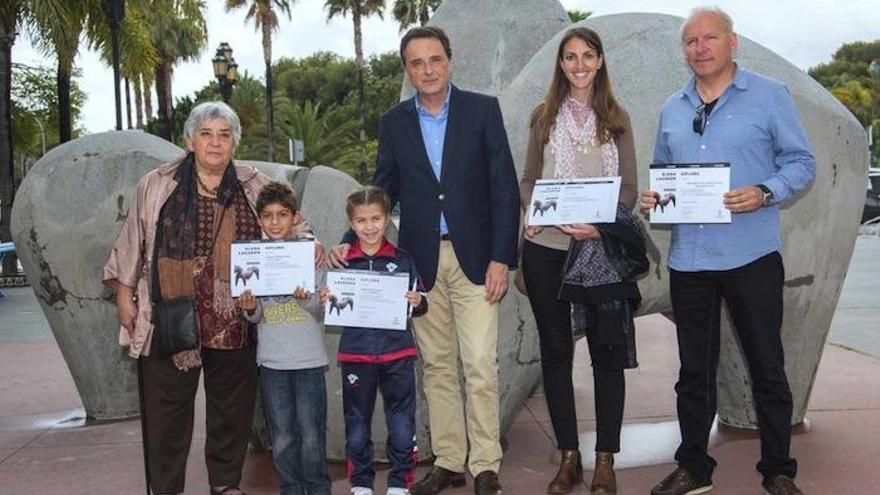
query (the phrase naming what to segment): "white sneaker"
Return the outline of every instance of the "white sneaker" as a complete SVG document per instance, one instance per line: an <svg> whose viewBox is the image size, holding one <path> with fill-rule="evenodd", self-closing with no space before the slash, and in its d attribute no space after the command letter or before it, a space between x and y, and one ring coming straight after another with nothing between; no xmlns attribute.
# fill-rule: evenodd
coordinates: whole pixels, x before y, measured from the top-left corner
<svg viewBox="0 0 880 495"><path fill-rule="evenodd" d="M408 489L397 487L389 487L386 495L410 495L410 493Z"/></svg>
<svg viewBox="0 0 880 495"><path fill-rule="evenodd" d="M373 491L371 488L363 487L352 487L350 493L352 495L373 495Z"/></svg>

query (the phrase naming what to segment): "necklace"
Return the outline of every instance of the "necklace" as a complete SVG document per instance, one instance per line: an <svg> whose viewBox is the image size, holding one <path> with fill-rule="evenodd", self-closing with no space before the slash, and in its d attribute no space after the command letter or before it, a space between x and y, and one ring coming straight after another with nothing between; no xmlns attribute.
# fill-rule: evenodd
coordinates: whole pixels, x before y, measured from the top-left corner
<svg viewBox="0 0 880 495"><path fill-rule="evenodd" d="M197 171L196 176L198 183L205 192L212 196L217 196L218 192L219 186L213 188L209 188L202 180Z"/></svg>

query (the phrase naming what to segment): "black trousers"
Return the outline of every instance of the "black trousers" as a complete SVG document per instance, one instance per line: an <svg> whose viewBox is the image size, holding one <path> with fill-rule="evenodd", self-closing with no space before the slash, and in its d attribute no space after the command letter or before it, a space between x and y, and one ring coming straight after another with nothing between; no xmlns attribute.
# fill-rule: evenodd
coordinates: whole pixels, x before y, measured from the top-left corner
<svg viewBox="0 0 880 495"><path fill-rule="evenodd" d="M709 433L717 408L716 380L720 343L720 320L722 299L726 302L749 369L761 440L761 459L756 468L766 477L779 474L795 477L798 463L790 456L790 425L792 414L792 398L784 367L784 356L780 333L782 323L784 270L780 253L773 252L739 268L723 271L680 272L670 269L670 283L673 311L676 322L681 368L676 386L677 406L682 442L676 453L676 460L700 480L711 479L716 462L707 452Z"/></svg>
<svg viewBox="0 0 880 495"><path fill-rule="evenodd" d="M542 246L525 240L523 244L522 269L530 303L535 316L539 335L545 395L559 450L574 450L579 448L576 412L572 379L574 342L572 333L569 303L558 300L557 296L562 282L562 270L567 252ZM619 442L624 408L625 384L623 369L605 369L596 367L594 362L593 370L597 441L595 451L601 452L619 453Z"/></svg>
<svg viewBox="0 0 880 495"><path fill-rule="evenodd" d="M193 433L194 403L202 368L204 372L206 404L206 431L205 454L210 486L238 485L251 432L257 382L256 347L235 350L202 349L203 367L182 372L174 366L170 357L147 356L141 357L142 365L150 482L154 493L182 493L184 489L186 464Z"/></svg>

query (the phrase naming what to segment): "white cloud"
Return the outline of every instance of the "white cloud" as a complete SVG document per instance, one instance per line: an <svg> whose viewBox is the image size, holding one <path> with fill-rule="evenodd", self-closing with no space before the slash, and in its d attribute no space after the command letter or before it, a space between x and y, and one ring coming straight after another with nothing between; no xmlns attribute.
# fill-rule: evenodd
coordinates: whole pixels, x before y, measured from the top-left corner
<svg viewBox="0 0 880 495"><path fill-rule="evenodd" d="M836 49L845 42L880 39L880 11L875 0L849 0L843 3L824 0L809 2L790 0L723 0L714 2L733 15L738 33L764 45L804 69L829 60ZM207 0L208 45L198 61L181 64L174 69L173 96L190 95L213 79L210 59L221 40L231 43L240 70L261 78L264 72L261 39L252 24L243 25L245 9L229 13L225 12L222 0ZM350 18L336 19L327 24L323 0L299 0L291 5L292 20L282 17L280 28L273 41L273 61L283 57L301 57L320 50L331 51L347 57L354 56L353 29ZM115 116L113 111L112 70L100 61L96 53L83 50L75 62L84 72L79 84L88 96L83 111L83 123L88 132L98 132L114 128ZM692 1L668 0L561 0L567 9L589 10L598 15L626 12L654 12L685 16L696 3ZM372 17L363 23L364 49L366 56L396 50L399 38L398 29L389 12L384 21ZM31 45L26 36L20 36L13 50L13 61L19 63L53 65L54 61L38 53Z"/></svg>

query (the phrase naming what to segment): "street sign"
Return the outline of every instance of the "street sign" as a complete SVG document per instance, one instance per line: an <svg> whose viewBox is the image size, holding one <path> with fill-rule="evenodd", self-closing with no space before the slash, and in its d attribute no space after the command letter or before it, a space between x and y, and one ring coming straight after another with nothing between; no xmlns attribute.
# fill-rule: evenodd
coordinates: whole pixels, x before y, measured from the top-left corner
<svg viewBox="0 0 880 495"><path fill-rule="evenodd" d="M304 142L300 140L289 138L289 161L296 165L299 161L304 161L305 157L305 153Z"/></svg>

